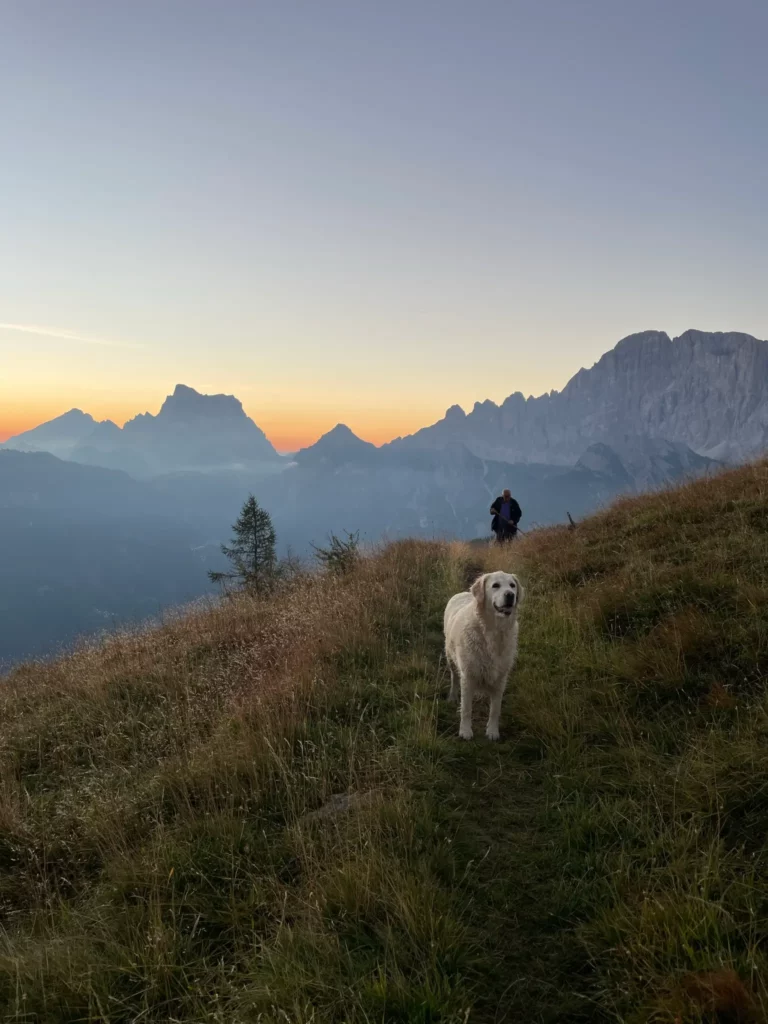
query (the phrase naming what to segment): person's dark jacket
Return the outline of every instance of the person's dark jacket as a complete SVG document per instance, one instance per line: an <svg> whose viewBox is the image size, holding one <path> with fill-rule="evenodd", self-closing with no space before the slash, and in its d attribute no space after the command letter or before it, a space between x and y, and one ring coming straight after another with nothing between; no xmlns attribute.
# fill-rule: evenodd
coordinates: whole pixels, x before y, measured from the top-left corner
<svg viewBox="0 0 768 1024"><path fill-rule="evenodd" d="M495 512L491 525L492 532L496 532L502 522L499 517L500 510L504 502L503 496L498 496L491 505L491 510ZM516 528L522 516L522 511L517 501L512 496L509 500L510 506L510 519Z"/></svg>

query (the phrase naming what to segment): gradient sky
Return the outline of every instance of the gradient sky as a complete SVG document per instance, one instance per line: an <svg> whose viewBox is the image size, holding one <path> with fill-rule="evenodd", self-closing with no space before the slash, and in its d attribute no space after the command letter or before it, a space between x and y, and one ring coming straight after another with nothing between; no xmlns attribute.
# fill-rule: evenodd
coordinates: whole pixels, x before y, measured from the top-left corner
<svg viewBox="0 0 768 1024"><path fill-rule="evenodd" d="M121 422L138 411L155 411L177 381L205 391L235 393L277 446L286 450L309 442L340 420L376 443L438 419L448 405L558 388L623 336L638 330L733 329L768 338L768 5L762 0L615 0L300 2L0 0L0 438L75 407Z"/></svg>

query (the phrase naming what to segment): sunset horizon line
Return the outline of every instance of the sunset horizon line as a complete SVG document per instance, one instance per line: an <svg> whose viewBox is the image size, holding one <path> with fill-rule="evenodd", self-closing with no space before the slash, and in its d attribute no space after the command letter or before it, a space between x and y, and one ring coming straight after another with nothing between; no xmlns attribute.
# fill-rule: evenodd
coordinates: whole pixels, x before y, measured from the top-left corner
<svg viewBox="0 0 768 1024"><path fill-rule="evenodd" d="M111 421L121 429L130 421L140 415L157 415L165 402L181 385L207 397L229 397L239 402L245 413L259 428L279 454L290 454L312 445L339 424L346 425L358 438L379 447L438 423L451 408L459 407L466 415L473 409L490 401L499 407L511 394L520 393L527 400L562 391L580 371L597 362L618 344L647 330L624 335L619 341L581 368L574 364L558 383L560 387L538 387L535 391L518 386L496 400L487 395L467 401L466 394L458 400L426 398L415 407L406 401L403 409L367 407L363 404L350 405L349 397L339 399L338 406L331 408L328 394L314 408L298 394L292 393L278 405L274 395L261 395L257 402L267 401L255 416L238 395L238 391L252 392L257 389L245 382L235 387L201 383L197 387L177 381L159 402L146 400L147 389L136 390L121 400L115 393L75 392L73 405L52 412L53 394L39 395L34 403L11 400L11 406L0 421L0 445L76 410L88 413L96 423ZM738 331L756 339L761 341L759 332ZM674 340L674 332L659 332ZM158 412L149 413L153 406Z"/></svg>
<svg viewBox="0 0 768 1024"><path fill-rule="evenodd" d="M295 433L286 431L275 424L270 424L267 418L253 416L235 394L217 390L199 391L195 388L198 394L208 397L224 396L234 398L241 404L246 415L264 434L278 453L282 455L289 455L314 444L338 426L345 426L359 438L378 447L431 425L442 417L432 418L428 414L416 423L411 416L410 422L397 428L390 422L377 429L368 429L354 425L356 415L323 417L322 423ZM0 445L76 411L91 416L95 423L112 422L121 430L133 419L141 415L158 415L147 409L125 415L109 415L101 417L90 412L84 404L76 404L57 412L27 416L20 420L0 425Z"/></svg>

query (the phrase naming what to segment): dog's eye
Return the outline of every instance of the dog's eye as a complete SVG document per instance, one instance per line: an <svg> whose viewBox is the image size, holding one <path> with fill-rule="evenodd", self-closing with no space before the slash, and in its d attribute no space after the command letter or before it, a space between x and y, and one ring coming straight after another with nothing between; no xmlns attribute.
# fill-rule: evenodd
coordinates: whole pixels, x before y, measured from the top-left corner
<svg viewBox="0 0 768 1024"><path fill-rule="evenodd" d="M497 582L492 585L492 589L498 589L500 586L501 585Z"/></svg>

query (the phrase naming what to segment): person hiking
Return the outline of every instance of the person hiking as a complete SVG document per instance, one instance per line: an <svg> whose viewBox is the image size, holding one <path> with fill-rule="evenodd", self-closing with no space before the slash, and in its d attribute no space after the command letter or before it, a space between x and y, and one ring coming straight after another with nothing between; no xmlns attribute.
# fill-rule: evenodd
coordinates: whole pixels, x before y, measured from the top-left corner
<svg viewBox="0 0 768 1024"><path fill-rule="evenodd" d="M490 508L490 513L493 517L490 529L496 534L496 538L499 543L503 543L513 540L518 530L518 524L522 516L522 511L517 501L512 497L510 489L504 489L502 495L496 498Z"/></svg>

